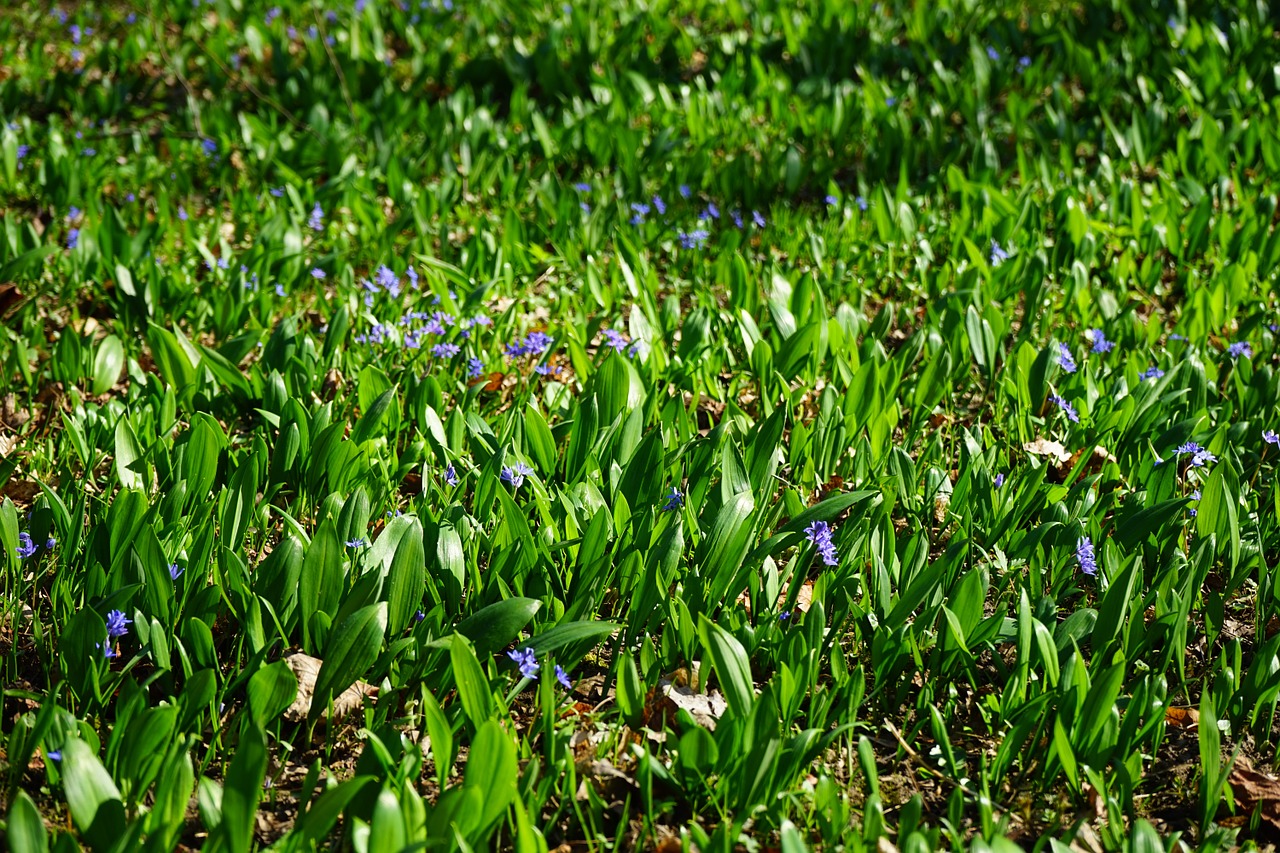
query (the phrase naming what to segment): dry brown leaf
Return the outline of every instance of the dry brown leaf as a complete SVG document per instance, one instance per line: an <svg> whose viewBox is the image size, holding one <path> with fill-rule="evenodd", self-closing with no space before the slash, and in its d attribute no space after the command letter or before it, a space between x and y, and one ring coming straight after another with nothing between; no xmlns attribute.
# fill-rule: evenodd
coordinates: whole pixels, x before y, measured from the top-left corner
<svg viewBox="0 0 1280 853"><path fill-rule="evenodd" d="M294 702L284 713L285 718L293 722L300 722L306 719L310 712L317 677L323 660L299 652L295 652L285 656L284 660L298 680L298 691ZM358 681L333 699L333 716L339 718L362 707L364 697L376 695L377 688L362 681Z"/></svg>
<svg viewBox="0 0 1280 853"><path fill-rule="evenodd" d="M1189 728L1197 725L1199 715L1197 709L1190 707L1170 707L1166 709L1166 724L1178 728Z"/></svg>
<svg viewBox="0 0 1280 853"><path fill-rule="evenodd" d="M659 689L663 695L679 709L687 711L699 725L714 730L716 722L727 710L727 702L719 690L704 694L695 692L686 687L681 687L665 681L660 683Z"/></svg>
<svg viewBox="0 0 1280 853"><path fill-rule="evenodd" d="M1024 444L1023 449L1028 453L1034 456L1046 457L1052 460L1057 464L1061 464L1070 460L1071 455L1060 442L1039 438L1035 440Z"/></svg>
<svg viewBox="0 0 1280 853"><path fill-rule="evenodd" d="M1236 802L1242 814L1250 814L1257 808L1260 817L1274 828L1280 831L1280 779L1254 770L1242 758L1233 768L1228 778Z"/></svg>

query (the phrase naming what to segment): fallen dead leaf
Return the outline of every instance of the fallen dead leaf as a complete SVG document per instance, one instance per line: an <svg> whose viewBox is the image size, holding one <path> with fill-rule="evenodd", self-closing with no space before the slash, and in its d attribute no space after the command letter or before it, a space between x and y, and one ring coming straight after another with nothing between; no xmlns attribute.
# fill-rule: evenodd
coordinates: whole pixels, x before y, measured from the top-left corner
<svg viewBox="0 0 1280 853"><path fill-rule="evenodd" d="M1251 814L1256 808L1260 817L1275 829L1280 830L1280 779L1254 770L1245 759L1239 759L1227 779L1241 814Z"/></svg>
<svg viewBox="0 0 1280 853"><path fill-rule="evenodd" d="M306 719L310 712L317 677L323 660L299 652L295 652L285 656L284 660L298 680L298 691L294 702L284 713L285 718L293 722L300 722ZM377 688L362 681L358 681L334 698L332 710L335 720L362 707L364 697L376 695Z"/></svg>
<svg viewBox="0 0 1280 853"><path fill-rule="evenodd" d="M1197 709L1190 707L1170 707L1166 709L1166 724L1178 728L1189 728L1197 725L1199 715Z"/></svg>
<svg viewBox="0 0 1280 853"><path fill-rule="evenodd" d="M1071 459L1071 455L1060 442L1039 438L1035 440L1024 444L1023 449L1028 453L1034 456L1046 457L1053 460L1057 464L1066 463Z"/></svg>

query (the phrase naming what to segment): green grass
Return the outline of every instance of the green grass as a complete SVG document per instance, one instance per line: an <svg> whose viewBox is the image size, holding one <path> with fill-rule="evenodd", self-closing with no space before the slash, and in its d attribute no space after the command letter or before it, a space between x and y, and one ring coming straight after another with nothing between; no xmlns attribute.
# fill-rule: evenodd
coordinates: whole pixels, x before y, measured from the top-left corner
<svg viewBox="0 0 1280 853"><path fill-rule="evenodd" d="M0 13L0 686L0 831L9 850L559 850L1212 850L1274 841L1276 801L1258 793L1280 743L1280 513L1275 270L1280 269L1277 32L1268 4L779 3L694 0L331 4L176 3L21 5Z"/></svg>

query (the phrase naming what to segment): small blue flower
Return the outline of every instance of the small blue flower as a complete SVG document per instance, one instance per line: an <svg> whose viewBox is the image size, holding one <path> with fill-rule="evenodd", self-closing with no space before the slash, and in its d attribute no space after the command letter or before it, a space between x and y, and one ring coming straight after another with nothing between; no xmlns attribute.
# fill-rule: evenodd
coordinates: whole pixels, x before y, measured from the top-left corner
<svg viewBox="0 0 1280 853"><path fill-rule="evenodd" d="M425 619L425 615L424 610L418 609L415 614L414 618L416 622L420 622Z"/></svg>
<svg viewBox="0 0 1280 853"><path fill-rule="evenodd" d="M994 477L994 487L998 489L1001 488L1005 481L1006 477L1005 473L1001 472Z"/></svg>
<svg viewBox="0 0 1280 853"><path fill-rule="evenodd" d="M1094 328L1089 332L1092 342L1091 352L1095 353L1106 353L1111 351L1114 347L1114 342L1106 340L1103 330Z"/></svg>
<svg viewBox="0 0 1280 853"><path fill-rule="evenodd" d="M310 216L308 226L315 231L322 231L324 227L323 218L323 211L319 202L316 202Z"/></svg>
<svg viewBox="0 0 1280 853"><path fill-rule="evenodd" d="M1058 365L1067 373L1074 373L1077 369L1077 365L1074 359L1071 351L1068 345L1060 342L1059 347Z"/></svg>
<svg viewBox="0 0 1280 853"><path fill-rule="evenodd" d="M45 753L45 757L50 760L57 761L62 761L62 752L59 750L50 750Z"/></svg>
<svg viewBox="0 0 1280 853"><path fill-rule="evenodd" d="M645 220L645 216L649 213L651 209L649 205L641 203L632 203L630 206L634 214L629 222L634 225L642 224Z"/></svg>
<svg viewBox="0 0 1280 853"><path fill-rule="evenodd" d="M47 538L45 545L46 550L52 550L56 546L57 542L56 538L51 536Z"/></svg>
<svg viewBox="0 0 1280 853"><path fill-rule="evenodd" d="M453 463L449 463L446 468L444 474L444 479L447 484L452 487L456 487L459 482L459 478Z"/></svg>
<svg viewBox="0 0 1280 853"><path fill-rule="evenodd" d="M461 351L458 345L450 343L440 343L432 347L432 354L436 357L442 359L449 359L455 356Z"/></svg>
<svg viewBox="0 0 1280 853"><path fill-rule="evenodd" d="M540 355L547 350L553 341L552 337L542 332L532 332L527 335L524 344L525 352L532 355Z"/></svg>
<svg viewBox="0 0 1280 853"><path fill-rule="evenodd" d="M765 217L760 212L752 210L752 219L757 228L764 228L766 224Z"/></svg>
<svg viewBox="0 0 1280 853"><path fill-rule="evenodd" d="M783 610L779 615L779 621L785 622L789 620L791 616L791 610Z"/></svg>
<svg viewBox="0 0 1280 853"><path fill-rule="evenodd" d="M217 142L209 138L202 139L202 148L206 157L212 157L216 156L218 149Z"/></svg>
<svg viewBox="0 0 1280 853"><path fill-rule="evenodd" d="M838 205L839 201L835 195L831 194L827 194L824 199L825 203L829 206L834 206Z"/></svg>
<svg viewBox="0 0 1280 853"><path fill-rule="evenodd" d="M832 540L832 530L825 521L814 521L804 532L809 541L814 544L825 565L832 566L837 565L839 560L837 551Z"/></svg>
<svg viewBox="0 0 1280 853"><path fill-rule="evenodd" d="M864 212L868 209L868 203L864 196L859 195L855 198L855 202L859 209Z"/></svg>
<svg viewBox="0 0 1280 853"><path fill-rule="evenodd" d="M364 538L353 538L345 542L346 547L354 549L362 547L366 544Z"/></svg>
<svg viewBox="0 0 1280 853"><path fill-rule="evenodd" d="M1088 536L1083 536L1078 539L1076 550L1076 558L1079 569L1085 574L1092 576L1096 576L1098 568L1093 544Z"/></svg>
<svg viewBox="0 0 1280 853"><path fill-rule="evenodd" d="M533 473L533 469L529 466L522 462L518 462L514 467L510 466L503 466L500 477L503 482L509 484L515 489L519 489L523 483L526 476Z"/></svg>
<svg viewBox="0 0 1280 853"><path fill-rule="evenodd" d="M274 197L280 198L284 195L284 187L276 187L274 188L269 188L269 193Z"/></svg>
<svg viewBox="0 0 1280 853"><path fill-rule="evenodd" d="M696 229L691 232L679 232L678 239L681 247L685 249L694 249L701 248L709 237L709 232L703 229Z"/></svg>
<svg viewBox="0 0 1280 853"><path fill-rule="evenodd" d="M468 376L471 378L477 378L483 375L484 371L484 364L480 359L472 357L468 361Z"/></svg>
<svg viewBox="0 0 1280 853"><path fill-rule="evenodd" d="M1280 446L1280 436L1273 430L1264 430L1262 433L1262 438L1264 442L1275 445Z"/></svg>
<svg viewBox="0 0 1280 853"><path fill-rule="evenodd" d="M176 563L170 563L168 569L171 579L175 581L184 573L185 569Z"/></svg>
<svg viewBox="0 0 1280 853"><path fill-rule="evenodd" d="M1150 367L1140 375L1140 379L1145 380L1153 380L1158 379L1164 376L1165 372L1157 366Z"/></svg>
<svg viewBox="0 0 1280 853"><path fill-rule="evenodd" d="M15 549L17 556L21 559L25 559L35 554L38 548L28 532L20 532L18 536L18 543Z"/></svg>
<svg viewBox="0 0 1280 853"><path fill-rule="evenodd" d="M1061 411L1063 411L1071 422L1078 423L1079 417L1076 409L1070 403L1060 396L1053 393L1050 397L1050 401L1057 405Z"/></svg>
<svg viewBox="0 0 1280 853"><path fill-rule="evenodd" d="M1019 72L1023 71L1030 66L1032 61L1029 56L1023 56L1018 60Z"/></svg>
<svg viewBox="0 0 1280 853"><path fill-rule="evenodd" d="M1200 489L1195 489L1190 497L1192 501L1200 501L1202 496ZM1193 518L1198 515L1198 508L1193 507L1188 509L1188 515Z"/></svg>
<svg viewBox="0 0 1280 853"><path fill-rule="evenodd" d="M1246 358L1252 358L1253 353L1250 343L1243 341L1230 344L1227 349L1227 352L1231 358L1236 359L1242 356Z"/></svg>
<svg viewBox="0 0 1280 853"><path fill-rule="evenodd" d="M714 202L709 202L704 210L700 213L698 218L701 220L710 220L719 219L720 215L720 211Z"/></svg>
<svg viewBox="0 0 1280 853"><path fill-rule="evenodd" d="M666 504L662 507L662 511L672 511L680 509L684 503L684 493L674 486L672 486L670 494L668 495Z"/></svg>
<svg viewBox="0 0 1280 853"><path fill-rule="evenodd" d="M312 277L318 280L323 280L327 277L325 271L317 267L312 269L310 273Z"/></svg>
<svg viewBox="0 0 1280 853"><path fill-rule="evenodd" d="M75 249L78 245L80 230L79 228L70 228L67 234L66 243L66 249Z"/></svg>
<svg viewBox="0 0 1280 853"><path fill-rule="evenodd" d="M689 199L691 196L691 188L686 184L680 184L678 190L679 194L685 199Z"/></svg>
<svg viewBox="0 0 1280 853"><path fill-rule="evenodd" d="M129 619L119 610L111 610L106 617L106 625L109 638L116 638L124 636L128 633L128 629L127 625L133 621Z"/></svg>
<svg viewBox="0 0 1280 853"><path fill-rule="evenodd" d="M995 240L991 240L990 249L990 264L993 266L999 266L1001 263L1009 258L1008 252L1001 247Z"/></svg>
<svg viewBox="0 0 1280 853"><path fill-rule="evenodd" d="M589 192L593 189L590 183L580 182L573 185L574 189L581 193L585 193Z"/></svg>
<svg viewBox="0 0 1280 853"><path fill-rule="evenodd" d="M1000 59L1000 55L995 48L989 46L986 50L987 55L989 59L993 61L997 61Z"/></svg>
<svg viewBox="0 0 1280 853"><path fill-rule="evenodd" d="M526 648L522 651L518 650L512 650L507 653L509 658L513 660L517 665L522 676L531 679L536 677L539 669L539 665L536 660L536 653L530 648Z"/></svg>
<svg viewBox="0 0 1280 853"><path fill-rule="evenodd" d="M190 218L184 206L180 205L178 209L177 215L180 221L186 221Z"/></svg>
<svg viewBox="0 0 1280 853"><path fill-rule="evenodd" d="M655 194L651 200L654 210L660 215L664 215L666 212L666 205L660 195Z"/></svg>
<svg viewBox="0 0 1280 853"><path fill-rule="evenodd" d="M572 685L568 676L564 669L558 664L554 668L555 678L566 689L571 689Z"/></svg>
<svg viewBox="0 0 1280 853"><path fill-rule="evenodd" d="M115 658L118 655L111 641L110 635L100 644L95 644L95 648L101 649L104 658L109 659Z"/></svg>

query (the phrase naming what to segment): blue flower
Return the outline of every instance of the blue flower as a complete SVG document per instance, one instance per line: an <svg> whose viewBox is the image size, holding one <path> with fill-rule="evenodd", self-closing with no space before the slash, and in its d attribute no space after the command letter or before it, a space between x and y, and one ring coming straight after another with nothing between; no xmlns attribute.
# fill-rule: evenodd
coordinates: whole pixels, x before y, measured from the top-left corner
<svg viewBox="0 0 1280 853"><path fill-rule="evenodd" d="M315 231L322 231L324 227L323 218L323 211L319 202L316 202L310 216L308 226Z"/></svg>
<svg viewBox="0 0 1280 853"><path fill-rule="evenodd" d="M1253 354L1251 346L1248 342L1242 341L1230 344L1226 350L1232 359L1237 359L1242 356L1246 358L1251 358Z"/></svg>
<svg viewBox="0 0 1280 853"><path fill-rule="evenodd" d="M442 359L448 359L454 357L461 351L458 345L450 343L440 343L432 347L432 354L436 357Z"/></svg>
<svg viewBox="0 0 1280 853"><path fill-rule="evenodd" d="M1022 56L1018 61L1019 70L1020 72L1031 66L1031 61L1032 63L1030 56Z"/></svg>
<svg viewBox="0 0 1280 853"><path fill-rule="evenodd" d="M516 489L520 488L523 483L526 476L533 473L533 469L524 463L518 462L514 467L508 466L503 467L501 471L501 480Z"/></svg>
<svg viewBox="0 0 1280 853"><path fill-rule="evenodd" d="M553 366L548 364L543 363L535 366L534 370L537 374L542 376L557 375L564 369L558 365Z"/></svg>
<svg viewBox="0 0 1280 853"><path fill-rule="evenodd" d="M17 556L21 559L25 559L35 554L38 548L32 539L29 533L21 531L18 535L18 543L15 549Z"/></svg>
<svg viewBox="0 0 1280 853"><path fill-rule="evenodd" d="M453 463L449 463L444 472L444 479L447 484L452 487L456 487L459 483L459 479Z"/></svg>
<svg viewBox="0 0 1280 853"><path fill-rule="evenodd" d="M1051 394L1049 400L1059 407L1059 409L1065 413L1068 419L1072 422L1079 423L1079 417L1076 409L1070 403L1060 396L1056 394Z"/></svg>
<svg viewBox="0 0 1280 853"><path fill-rule="evenodd" d="M1190 454L1196 454L1204 451L1204 448L1196 442L1185 442L1177 447L1175 450L1175 454L1181 455Z"/></svg>
<svg viewBox="0 0 1280 853"><path fill-rule="evenodd" d="M176 580L184 573L185 569L176 563L172 563L167 567L172 580Z"/></svg>
<svg viewBox="0 0 1280 853"><path fill-rule="evenodd" d="M999 266L1001 263L1009 258L1008 252L1001 247L995 240L991 240L990 249L990 264L993 266Z"/></svg>
<svg viewBox="0 0 1280 853"><path fill-rule="evenodd" d="M754 224L759 228L765 227L766 221L763 215L760 212L752 210L752 219Z"/></svg>
<svg viewBox="0 0 1280 853"><path fill-rule="evenodd" d="M202 139L202 148L206 157L214 157L217 153L218 147L216 141L209 138Z"/></svg>
<svg viewBox="0 0 1280 853"><path fill-rule="evenodd" d="M1106 340L1103 330L1094 328L1089 333L1092 340L1092 346L1091 351L1094 353L1106 353L1111 351L1114 346L1114 342Z"/></svg>
<svg viewBox="0 0 1280 853"><path fill-rule="evenodd" d="M525 352L532 355L540 355L548 349L553 340L550 336L542 332L531 332L526 337L524 344Z"/></svg>
<svg viewBox="0 0 1280 853"><path fill-rule="evenodd" d="M1000 56L994 47L989 46L986 50L987 55L990 60L995 61L999 60Z"/></svg>
<svg viewBox="0 0 1280 853"><path fill-rule="evenodd" d="M269 193L274 197L280 198L284 195L284 187L276 187L274 188L269 188Z"/></svg>
<svg viewBox="0 0 1280 853"><path fill-rule="evenodd" d="M720 211L714 202L709 202L704 210L700 213L698 218L701 220L707 220L718 219L720 216Z"/></svg>
<svg viewBox="0 0 1280 853"><path fill-rule="evenodd" d="M1083 536L1078 539L1076 550L1076 558L1080 571L1091 576L1096 576L1098 568L1093 544L1088 536Z"/></svg>
<svg viewBox="0 0 1280 853"><path fill-rule="evenodd" d="M274 291L277 297L284 298L286 295L286 293L282 283L276 283L274 287Z"/></svg>
<svg viewBox="0 0 1280 853"><path fill-rule="evenodd" d="M685 199L689 199L691 196L691 188L686 184L680 184L678 190L679 194Z"/></svg>
<svg viewBox="0 0 1280 853"><path fill-rule="evenodd" d="M994 487L998 489L1004 484L1006 477L1005 473L1001 472L994 477Z"/></svg>
<svg viewBox="0 0 1280 853"><path fill-rule="evenodd" d="M425 618L425 614L422 609L418 609L414 616L415 622L422 622Z"/></svg>
<svg viewBox="0 0 1280 853"><path fill-rule="evenodd" d="M636 225L643 223L646 215L650 212L650 206L642 203L632 203L630 206L634 213L630 221L631 224Z"/></svg>
<svg viewBox="0 0 1280 853"><path fill-rule="evenodd" d="M345 542L346 547L354 549L359 548L365 545L365 540L362 538L353 538Z"/></svg>
<svg viewBox="0 0 1280 853"><path fill-rule="evenodd" d="M651 199L653 207L660 216L666 213L666 206L660 195L655 194Z"/></svg>
<svg viewBox="0 0 1280 853"><path fill-rule="evenodd" d="M95 648L101 649L104 658L109 659L115 658L117 654L109 636L100 644L95 644Z"/></svg>
<svg viewBox="0 0 1280 853"><path fill-rule="evenodd" d="M1190 497L1192 501L1200 501L1202 496L1200 489L1195 489ZM1198 515L1198 508L1193 507L1188 509L1188 515L1193 518Z"/></svg>
<svg viewBox="0 0 1280 853"><path fill-rule="evenodd" d="M522 651L518 650L512 650L507 653L509 658L513 660L519 668L521 675L525 678L531 679L536 677L539 669L539 665L536 660L536 655L532 648L526 648Z"/></svg>
<svg viewBox="0 0 1280 853"><path fill-rule="evenodd" d="M62 752L59 750L49 750L45 752L45 757L50 760L57 761L62 761Z"/></svg>
<svg viewBox="0 0 1280 853"><path fill-rule="evenodd" d="M119 610L111 610L106 617L106 623L108 638L116 638L121 637L128 633L128 629L127 625L133 621L129 619Z"/></svg>
<svg viewBox="0 0 1280 853"><path fill-rule="evenodd" d="M1264 442L1275 445L1280 446L1280 436L1273 430L1264 430L1262 433L1262 438Z"/></svg>
<svg viewBox="0 0 1280 853"><path fill-rule="evenodd" d="M66 243L67 249L74 249L77 247L80 233L80 228L70 228L67 234Z"/></svg>
<svg viewBox="0 0 1280 853"><path fill-rule="evenodd" d="M323 280L327 277L325 271L317 267L312 269L310 273L312 277L318 280Z"/></svg>
<svg viewBox="0 0 1280 853"><path fill-rule="evenodd" d="M744 222L740 211L735 210L730 213L731 219L736 228L742 229L744 226Z"/></svg>
<svg viewBox="0 0 1280 853"><path fill-rule="evenodd" d="M1140 379L1145 380L1153 380L1158 379L1164 376L1165 372L1157 366L1150 367L1140 375Z"/></svg>
<svg viewBox="0 0 1280 853"><path fill-rule="evenodd" d="M791 616L791 610L785 610L780 613L778 617L780 621L784 622L789 620Z"/></svg>
<svg viewBox="0 0 1280 853"><path fill-rule="evenodd" d="M178 209L177 215L180 221L186 221L190 218L184 206L180 205Z"/></svg>
<svg viewBox="0 0 1280 853"><path fill-rule="evenodd" d="M662 511L672 511L680 509L683 505L684 501L684 493L674 486L672 486L670 494L667 497L667 503L662 507Z"/></svg>
<svg viewBox="0 0 1280 853"><path fill-rule="evenodd" d="M52 550L56 546L57 542L56 538L51 536L47 538L45 545L46 550Z"/></svg>
<svg viewBox="0 0 1280 853"><path fill-rule="evenodd" d="M1070 349L1068 345L1060 342L1059 347L1058 365L1067 373L1073 373L1077 370L1077 366Z"/></svg>
<svg viewBox="0 0 1280 853"><path fill-rule="evenodd" d="M483 375L484 371L484 364L480 359L472 357L468 361L468 376L471 378L477 378Z"/></svg>
<svg viewBox="0 0 1280 853"><path fill-rule="evenodd" d="M691 232L679 232L678 239L682 248L687 249L694 249L701 248L706 241L710 236L709 232L703 229L696 229Z"/></svg>
<svg viewBox="0 0 1280 853"><path fill-rule="evenodd" d="M592 188L591 184L584 182L573 184L573 188L579 192L583 193L590 192Z"/></svg>
<svg viewBox="0 0 1280 853"><path fill-rule="evenodd" d="M566 689L571 689L572 685L564 669L558 664L554 667L555 678Z"/></svg>
<svg viewBox="0 0 1280 853"><path fill-rule="evenodd" d="M832 539L832 530L825 521L814 521L804 532L809 541L814 544L825 565L834 566L838 564L838 554Z"/></svg>
<svg viewBox="0 0 1280 853"><path fill-rule="evenodd" d="M834 206L838 205L839 201L835 195L831 194L827 194L824 199L825 203L829 206Z"/></svg>
<svg viewBox="0 0 1280 853"><path fill-rule="evenodd" d="M856 204L860 210L865 212L868 208L868 203L864 196L859 195L855 199Z"/></svg>

